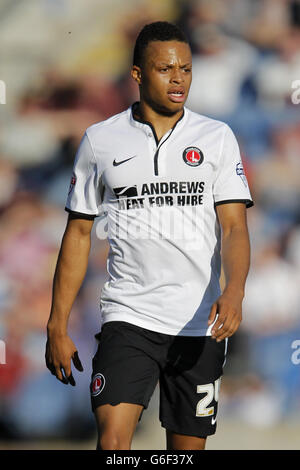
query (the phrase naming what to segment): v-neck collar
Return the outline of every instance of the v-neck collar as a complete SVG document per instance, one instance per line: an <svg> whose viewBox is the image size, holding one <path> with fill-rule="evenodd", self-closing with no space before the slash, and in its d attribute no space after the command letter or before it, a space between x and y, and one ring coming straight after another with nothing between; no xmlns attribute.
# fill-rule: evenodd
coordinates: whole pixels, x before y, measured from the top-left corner
<svg viewBox="0 0 300 470"><path fill-rule="evenodd" d="M162 139L158 140L158 138L155 130L154 127L151 122L143 120L135 115L135 110L139 104L139 102L138 101L133 103L131 107L129 108L130 112L131 122L139 127L139 124L143 126L140 126L142 127L146 125L150 127L153 133L157 146L158 146ZM183 112L182 114L172 127L164 135L168 133L172 133L179 122L183 121L186 115L186 110L187 109L183 108Z"/></svg>

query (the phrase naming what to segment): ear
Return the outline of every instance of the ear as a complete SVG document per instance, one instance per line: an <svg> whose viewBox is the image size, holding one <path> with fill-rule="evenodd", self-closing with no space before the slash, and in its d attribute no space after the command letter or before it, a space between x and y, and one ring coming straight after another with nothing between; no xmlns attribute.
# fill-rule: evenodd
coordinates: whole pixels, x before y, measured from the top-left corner
<svg viewBox="0 0 300 470"><path fill-rule="evenodd" d="M138 85L141 85L141 68L135 65L134 65L131 70L131 74L132 78L136 81Z"/></svg>

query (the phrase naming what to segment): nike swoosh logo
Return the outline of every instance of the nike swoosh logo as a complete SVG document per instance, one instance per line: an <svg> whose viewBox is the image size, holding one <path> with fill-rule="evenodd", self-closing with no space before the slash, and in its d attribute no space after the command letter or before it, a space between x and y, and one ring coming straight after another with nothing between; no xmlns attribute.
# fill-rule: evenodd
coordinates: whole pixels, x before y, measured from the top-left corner
<svg viewBox="0 0 300 470"><path fill-rule="evenodd" d="M211 421L211 424L214 425L215 424L217 419L213 417Z"/></svg>
<svg viewBox="0 0 300 470"><path fill-rule="evenodd" d="M121 165L121 164L126 162L136 157L136 155L132 157L130 157L128 158L117 162L116 159L114 159L113 164L113 166L117 166Z"/></svg>

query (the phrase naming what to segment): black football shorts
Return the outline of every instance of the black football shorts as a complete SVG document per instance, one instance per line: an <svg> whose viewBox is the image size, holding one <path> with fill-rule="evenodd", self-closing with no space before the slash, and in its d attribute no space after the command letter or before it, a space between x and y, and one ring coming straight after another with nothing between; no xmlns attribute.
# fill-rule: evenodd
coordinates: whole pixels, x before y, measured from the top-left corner
<svg viewBox="0 0 300 470"><path fill-rule="evenodd" d="M168 430L180 434L202 437L214 434L216 430L216 421L220 383L226 356L227 339L218 343L209 336L193 337L168 335L148 330L126 322L118 321L112 321L104 324L101 331L96 336L99 342L97 351L93 359L93 369L90 387L92 410L103 404L115 405L122 402L142 405L146 409L156 386L159 382L160 396L160 406L159 415L162 426Z"/></svg>

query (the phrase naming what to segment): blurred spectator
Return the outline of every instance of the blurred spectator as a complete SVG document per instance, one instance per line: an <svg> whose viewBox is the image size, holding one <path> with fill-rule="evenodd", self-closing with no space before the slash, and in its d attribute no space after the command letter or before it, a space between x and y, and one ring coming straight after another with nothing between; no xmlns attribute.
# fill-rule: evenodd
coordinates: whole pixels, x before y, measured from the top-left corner
<svg viewBox="0 0 300 470"><path fill-rule="evenodd" d="M290 264L291 264L296 268L298 273L300 273L300 225L295 225L297 226L292 227L288 235L287 242L286 253L286 257Z"/></svg>
<svg viewBox="0 0 300 470"><path fill-rule="evenodd" d="M295 265L288 263L282 256L282 246L279 239L270 239L259 249L253 254L252 267L248 278L244 304L244 318L241 329L248 334L248 340L249 368L251 373L255 373L262 383L261 389L265 383L267 388L264 393L268 390L272 396L277 389L281 399L277 402L278 408L276 414L279 420L284 414L291 415L300 411L298 398L300 383L300 379L291 360L291 343L300 336L300 323L299 316L300 294L299 288L300 274Z"/></svg>
<svg viewBox="0 0 300 470"><path fill-rule="evenodd" d="M300 292L298 288L299 284L299 272L281 256L281 248L279 240L269 238L260 249L257 248L252 258L252 265L247 282L247 290L244 301L244 313L243 328L262 336L272 335L272 334L291 330L294 327L300 326L299 316ZM263 362L260 366L264 367Z"/></svg>
<svg viewBox="0 0 300 470"><path fill-rule="evenodd" d="M193 80L187 104L192 109L201 114L206 114L217 117L229 115L234 112L237 108L243 84L251 74L256 60L256 53L253 47L240 39L234 38L224 34L215 24L207 24L198 26L193 30L193 34L195 46L195 54L193 58Z"/></svg>
<svg viewBox="0 0 300 470"><path fill-rule="evenodd" d="M291 2L288 0L256 0L253 2L255 5L254 15L245 26L244 33L246 38L252 42L262 50L272 50L275 45L279 43L281 39L288 31L291 23L290 10L289 6Z"/></svg>
<svg viewBox="0 0 300 470"><path fill-rule="evenodd" d="M286 104L291 104L291 85L293 81L300 76L300 27L291 27L283 31L272 44L274 48L273 53L260 62L255 78L258 94L258 98L261 105L275 111L281 108ZM273 29L278 33L273 25Z"/></svg>
<svg viewBox="0 0 300 470"><path fill-rule="evenodd" d="M17 188L18 182L18 173L15 167L7 157L7 160L4 156L0 157L0 185L1 189L0 198L0 211L7 206L13 197Z"/></svg>
<svg viewBox="0 0 300 470"><path fill-rule="evenodd" d="M273 131L271 140L272 146L269 154L265 155L254 167L253 172L253 188L256 197L256 201L265 212L265 216L270 219L283 231L288 228L296 222L300 215L299 201L300 193L300 161L299 157L300 135L300 124L297 124L276 128Z"/></svg>

